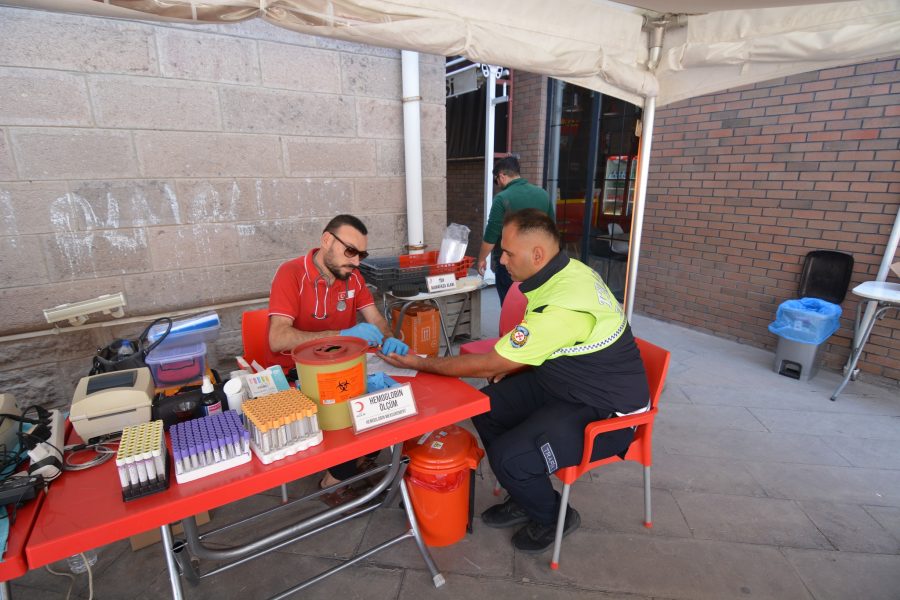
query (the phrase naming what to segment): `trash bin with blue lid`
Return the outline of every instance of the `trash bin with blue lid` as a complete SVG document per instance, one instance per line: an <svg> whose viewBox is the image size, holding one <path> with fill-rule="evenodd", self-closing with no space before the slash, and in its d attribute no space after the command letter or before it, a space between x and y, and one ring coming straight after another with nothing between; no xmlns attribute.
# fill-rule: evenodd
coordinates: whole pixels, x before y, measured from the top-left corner
<svg viewBox="0 0 900 600"><path fill-rule="evenodd" d="M820 299L810 297L785 301L778 308L775 321L768 326L769 331L779 336L779 340L775 356L775 372L799 380L808 380L814 376L818 370L819 354L824 343L840 326L839 322L842 311L840 306Z"/></svg>

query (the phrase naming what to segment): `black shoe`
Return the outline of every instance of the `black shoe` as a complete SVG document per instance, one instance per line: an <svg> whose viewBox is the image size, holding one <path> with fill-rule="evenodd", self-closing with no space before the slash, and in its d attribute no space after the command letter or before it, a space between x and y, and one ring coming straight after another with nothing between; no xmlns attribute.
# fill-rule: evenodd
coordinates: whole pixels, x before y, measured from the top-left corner
<svg viewBox="0 0 900 600"><path fill-rule="evenodd" d="M554 545L555 539L556 523L545 525L530 520L527 525L515 533L512 538L512 543L517 550L527 554L539 554L549 549ZM579 527L581 522L579 513L573 508L569 507L566 514L563 533L564 537Z"/></svg>
<svg viewBox="0 0 900 600"><path fill-rule="evenodd" d="M506 528L511 527L528 522L530 518L525 511L516 504L511 498L507 498L506 502L502 504L496 505L484 511L481 516L484 525L493 528Z"/></svg>

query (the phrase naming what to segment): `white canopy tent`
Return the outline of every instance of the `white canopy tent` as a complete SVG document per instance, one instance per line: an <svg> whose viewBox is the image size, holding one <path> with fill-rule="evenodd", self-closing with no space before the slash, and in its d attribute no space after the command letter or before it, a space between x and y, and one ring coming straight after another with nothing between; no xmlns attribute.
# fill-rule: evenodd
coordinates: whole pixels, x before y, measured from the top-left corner
<svg viewBox="0 0 900 600"><path fill-rule="evenodd" d="M550 76L635 103L645 108L626 291L626 313L632 313L655 107L695 96L803 72L900 55L900 0L868 0L820 3L803 0L625 0L618 2L587 0L359 0L0 0L0 4L130 19L206 23L226 23L258 18L301 33L448 56L461 55L471 60ZM885 264L891 263L900 229L897 223L885 256Z"/></svg>

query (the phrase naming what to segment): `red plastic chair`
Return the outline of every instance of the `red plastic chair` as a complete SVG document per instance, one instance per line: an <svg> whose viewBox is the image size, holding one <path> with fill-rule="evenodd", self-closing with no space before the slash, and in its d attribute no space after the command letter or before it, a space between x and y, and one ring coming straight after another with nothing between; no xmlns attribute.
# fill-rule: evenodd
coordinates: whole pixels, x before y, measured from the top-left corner
<svg viewBox="0 0 900 600"><path fill-rule="evenodd" d="M244 357L249 364L255 361L265 368L275 365L279 365L287 371L295 366L291 355L275 354L271 352L268 339L269 323L268 308L244 312L242 316L241 326Z"/></svg>
<svg viewBox="0 0 900 600"><path fill-rule="evenodd" d="M459 349L460 354L484 354L491 351L499 339L514 329L522 320L525 314L527 305L527 299L519 289L519 282L514 282L510 288L501 307L498 331L501 333L499 337L473 341L461 345Z"/></svg>
<svg viewBox="0 0 900 600"><path fill-rule="evenodd" d="M592 422L586 426L583 457L580 464L560 469L554 473L564 484L558 520L551 569L558 569L559 560L565 517L571 485L583 474L597 467L622 460L617 455L591 462L591 457L595 438L602 433L636 426L634 437L624 459L638 462L643 465L644 477L644 525L648 528L652 527L651 511L650 469L652 462L652 432L653 424L658 408L658 402L663 389L670 360L670 352L644 340L636 338L645 369L650 391L651 410L641 413Z"/></svg>

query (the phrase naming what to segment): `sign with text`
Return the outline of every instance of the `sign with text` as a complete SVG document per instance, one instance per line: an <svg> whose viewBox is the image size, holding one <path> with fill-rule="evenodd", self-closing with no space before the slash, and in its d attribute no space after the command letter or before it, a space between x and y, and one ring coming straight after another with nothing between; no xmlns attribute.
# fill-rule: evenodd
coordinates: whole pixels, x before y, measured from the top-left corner
<svg viewBox="0 0 900 600"><path fill-rule="evenodd" d="M452 273L446 274L434 275L426 277L426 284L428 292L430 293L452 289L456 289L456 276Z"/></svg>
<svg viewBox="0 0 900 600"><path fill-rule="evenodd" d="M398 386L384 389L351 399L349 403L355 431L357 433L402 419L417 414L417 410L411 387L409 383Z"/></svg>

